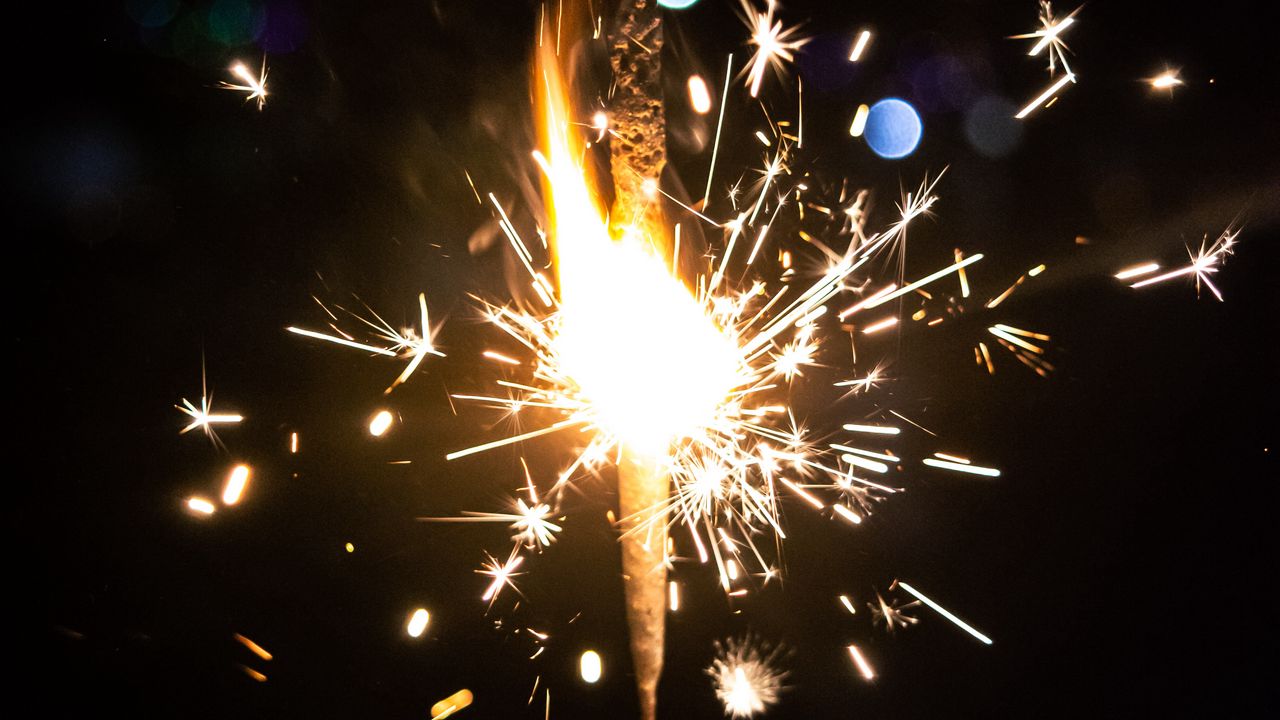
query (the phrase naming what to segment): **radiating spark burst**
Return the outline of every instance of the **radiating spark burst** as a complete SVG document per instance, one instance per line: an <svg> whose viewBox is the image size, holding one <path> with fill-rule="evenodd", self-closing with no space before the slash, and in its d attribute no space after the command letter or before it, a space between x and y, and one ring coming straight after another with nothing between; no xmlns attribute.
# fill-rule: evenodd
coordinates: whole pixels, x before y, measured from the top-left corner
<svg viewBox="0 0 1280 720"><path fill-rule="evenodd" d="M370 309L372 320L339 306L337 307L366 326L382 344L376 345L356 341L353 336L337 327L337 316L317 300L321 307L331 319L330 327L338 334L333 335L292 326L286 328L289 332L387 357L409 358L408 362L400 374L383 392L387 394L409 379L427 356L445 357L444 353L435 348L433 339L438 329L431 326L424 292L418 296L421 330L410 327L397 330Z"/></svg>
<svg viewBox="0 0 1280 720"><path fill-rule="evenodd" d="M1039 21L1041 28L1031 33L1011 36L1011 39L1032 39L1037 40L1028 52L1028 56L1036 56L1047 49L1048 63L1048 72L1052 77L1056 72L1059 63L1067 74L1072 74L1065 55L1069 50L1061 36L1075 22L1074 17L1079 11L1079 7L1063 18L1055 18L1050 0L1040 0Z"/></svg>
<svg viewBox="0 0 1280 720"><path fill-rule="evenodd" d="M905 628L916 624L920 621L914 615L908 615L906 611L921 604L919 600L914 601L903 604L899 604L892 600L887 600L877 591L875 603L868 603L868 608L872 611L873 623L883 624L888 631L892 632L899 628Z"/></svg>
<svg viewBox="0 0 1280 720"><path fill-rule="evenodd" d="M717 698L722 702L726 716L734 718L748 718L766 711L777 702L788 672L777 667L784 651L781 646L771 648L768 644L756 641L750 634L741 638L729 638L723 643L715 642L716 656L706 671L712 678Z"/></svg>
<svg viewBox="0 0 1280 720"><path fill-rule="evenodd" d="M214 424L237 424L245 420L240 414L216 413L212 412L212 395L207 388L207 375L202 363L202 390L199 408L185 398L181 399L181 404L174 407L191 418L191 422L180 430L180 434L184 434L199 427L216 446L220 443L213 428Z"/></svg>
<svg viewBox="0 0 1280 720"><path fill-rule="evenodd" d="M1199 295L1202 284L1208 288L1220 302L1224 297L1211 279L1212 274L1217 273L1227 256L1233 255L1235 242L1240 231L1233 226L1229 226L1210 244L1206 234L1197 251L1188 250L1191 262L1186 266L1131 284L1131 288L1139 288L1188 275L1195 277L1196 290Z"/></svg>
<svg viewBox="0 0 1280 720"><path fill-rule="evenodd" d="M482 599L492 605L503 588L507 586L511 587L513 591L520 593L512 578L522 575L513 571L523 562L523 556L518 555L518 545L513 551L506 562L500 562L490 554L486 553L488 561L482 564L482 569L475 572L493 578L482 595Z"/></svg>
<svg viewBox="0 0 1280 720"><path fill-rule="evenodd" d="M243 63L237 62L230 68L230 72L245 84L221 82L219 86L223 89L238 91L246 93L245 103L256 99L258 109L262 110L265 105L267 94L266 82L268 70L264 57L259 75L255 77Z"/></svg>
<svg viewBox="0 0 1280 720"><path fill-rule="evenodd" d="M799 38L799 28L786 26L773 16L777 7L777 0L767 0L765 12L758 11L751 0L742 0L741 6L744 20L752 33L749 43L756 48L747 66L747 86L752 97L757 97L766 70L771 67L780 75L785 72L785 63L795 60L793 52L808 42L808 38Z"/></svg>

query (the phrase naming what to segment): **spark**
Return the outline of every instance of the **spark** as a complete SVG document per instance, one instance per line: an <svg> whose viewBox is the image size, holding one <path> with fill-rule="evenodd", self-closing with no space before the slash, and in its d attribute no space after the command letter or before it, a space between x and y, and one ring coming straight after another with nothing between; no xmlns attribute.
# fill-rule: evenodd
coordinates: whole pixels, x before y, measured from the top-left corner
<svg viewBox="0 0 1280 720"><path fill-rule="evenodd" d="M975 254L894 291L886 294L877 296L871 301L865 304L862 308L869 309L874 308L896 298L911 292L940 278L983 259L984 254Z"/></svg>
<svg viewBox="0 0 1280 720"><path fill-rule="evenodd" d="M906 614L906 610L920 604L918 600L902 605L895 604L892 600L886 601L877 591L875 604L868 603L868 608L872 611L873 623L882 623L890 633L899 628L905 628L918 623L918 618Z"/></svg>
<svg viewBox="0 0 1280 720"><path fill-rule="evenodd" d="M250 469L248 465L240 464L235 466L229 475L225 483L221 499L225 505L234 505L239 502L248 482L250 475Z"/></svg>
<svg viewBox="0 0 1280 720"><path fill-rule="evenodd" d="M1143 264L1132 266L1124 269L1116 273L1114 277L1121 280L1125 280L1149 274L1161 268L1159 263L1149 262Z"/></svg>
<svg viewBox="0 0 1280 720"><path fill-rule="evenodd" d="M413 638L417 638L421 636L425 630L429 622L430 616L429 612L424 608L417 608L411 614L406 626L406 631L409 636Z"/></svg>
<svg viewBox="0 0 1280 720"><path fill-rule="evenodd" d="M856 609L851 600L849 596L845 595L840 595L839 599L843 605L848 611L851 614L857 615Z"/></svg>
<svg viewBox="0 0 1280 720"><path fill-rule="evenodd" d="M861 331L865 334L872 334L896 325L898 324L898 317L888 317L867 327Z"/></svg>
<svg viewBox="0 0 1280 720"><path fill-rule="evenodd" d="M675 612L679 610L680 604L680 596L678 584L674 581L670 581L668 584L669 600L668 605L670 612Z"/></svg>
<svg viewBox="0 0 1280 720"><path fill-rule="evenodd" d="M427 356L445 357L444 353L436 349L433 344L434 331L430 323L425 293L419 293L418 299L421 330L413 328L395 329L379 316L371 311L372 319L367 319L344 308L340 308L373 331L374 335L386 345L378 346L356 341L347 333L340 331L341 335L332 335L293 326L286 327L289 332L382 356L410 359L401 373L385 390L383 394L388 394L411 377ZM322 309L333 318L333 313L321 304Z"/></svg>
<svg viewBox="0 0 1280 720"><path fill-rule="evenodd" d="M865 104L860 104L857 109L849 130L849 134L853 137L860 137L864 132L869 114L869 107Z"/></svg>
<svg viewBox="0 0 1280 720"><path fill-rule="evenodd" d="M368 426L368 432L375 437L380 437L384 435L391 426L393 422L393 416L388 410L381 410L372 418Z"/></svg>
<svg viewBox="0 0 1280 720"><path fill-rule="evenodd" d="M213 503L206 499L201 497L191 497L186 502L187 507L192 511L206 516L211 515L215 512L216 508Z"/></svg>
<svg viewBox="0 0 1280 720"><path fill-rule="evenodd" d="M260 658L265 661L271 661L274 656L252 640L238 633L233 635L234 639Z"/></svg>
<svg viewBox="0 0 1280 720"><path fill-rule="evenodd" d="M587 650L581 654L579 665L580 676L585 683L593 684L599 681L602 675L602 661L600 656L595 650Z"/></svg>
<svg viewBox="0 0 1280 720"><path fill-rule="evenodd" d="M1076 74L1069 72L1053 83L1045 90L1015 115L1015 119L1022 119L1026 117L1038 107L1043 104L1051 98L1067 84L1076 82Z"/></svg>
<svg viewBox="0 0 1280 720"><path fill-rule="evenodd" d="M973 465L963 462L957 462L941 459L927 458L922 461L925 465L933 467L989 477L998 477L1002 474L998 469L982 467Z"/></svg>
<svg viewBox="0 0 1280 720"><path fill-rule="evenodd" d="M857 646L852 643L846 647L853 661L864 678L869 681L874 679L875 675L874 671Z"/></svg>
<svg viewBox="0 0 1280 720"><path fill-rule="evenodd" d="M1228 226L1213 243L1208 243L1208 235L1202 240L1199 250L1195 252L1188 251L1191 261L1188 265L1130 285L1134 289L1188 275L1194 276L1198 293L1202 283L1210 289L1220 302L1223 298L1222 294L1209 278L1220 269L1226 257L1233 254L1235 241L1240 231Z"/></svg>
<svg viewBox="0 0 1280 720"><path fill-rule="evenodd" d="M264 58L260 73L256 78L243 63L238 62L232 66L230 70L232 74L245 84L244 85L225 82L220 83L220 88L247 93L245 101L257 100L258 109L262 110L265 104L267 95L266 81L267 77L267 66Z"/></svg>
<svg viewBox="0 0 1280 720"><path fill-rule="evenodd" d="M862 30L859 34L852 48L849 58L849 62L858 62L861 58L868 45L871 38L871 32L868 30Z"/></svg>
<svg viewBox="0 0 1280 720"><path fill-rule="evenodd" d="M757 97L766 70L771 67L780 74L785 70L784 62L794 61L794 52L804 45L809 39L798 37L798 27L785 27L780 20L775 20L774 15L777 5L776 0L767 0L765 12L759 12L750 0L742 0L742 8L744 19L751 31L750 44L756 48L752 57L748 64L747 83L751 97Z"/></svg>
<svg viewBox="0 0 1280 720"><path fill-rule="evenodd" d="M297 454L299 447L299 438L297 432L292 432L290 438L290 454Z"/></svg>
<svg viewBox="0 0 1280 720"><path fill-rule="evenodd" d="M258 682L266 682L268 678L262 673L246 666L241 665L241 670L252 679Z"/></svg>
<svg viewBox="0 0 1280 720"><path fill-rule="evenodd" d="M467 689L463 689L434 704L431 708L431 720L442 720L471 705L473 698L472 692Z"/></svg>
<svg viewBox="0 0 1280 720"><path fill-rule="evenodd" d="M492 604L505 586L510 586L514 591L519 592L512 578L519 576L514 571L523 561L523 556L519 555L517 545L505 563L501 563L495 558L487 553L488 562L482 564L483 569L475 572L493 578L483 594L481 599Z"/></svg>
<svg viewBox="0 0 1280 720"><path fill-rule="evenodd" d="M207 376L202 360L202 390L199 408L183 397L180 405L175 406L179 411L191 418L191 422L180 430L181 435L200 427L211 441L218 445L218 440L212 426L216 424L237 424L245 420L240 414L216 413L212 412L212 395L207 388Z"/></svg>
<svg viewBox="0 0 1280 720"><path fill-rule="evenodd" d="M963 621L921 593L905 582L896 582L897 585L910 594L972 636L987 645L993 644L992 640Z"/></svg>
<svg viewBox="0 0 1280 720"><path fill-rule="evenodd" d="M1069 50L1062 38L1062 34L1075 23L1074 17L1080 8L1075 9L1067 17L1055 19L1051 3L1047 0L1040 0L1040 9L1038 18L1041 28L1029 34L1011 36L1011 39L1033 39L1037 41L1028 52L1028 56L1036 56L1047 49L1048 63L1048 70L1051 76L1056 73L1056 65L1060 63L1067 74L1072 74L1065 55Z"/></svg>
<svg viewBox="0 0 1280 720"><path fill-rule="evenodd" d="M848 431L853 432L867 433L887 435L898 435L900 432L900 428L893 426L872 425L850 424L844 424L843 428Z"/></svg>
<svg viewBox="0 0 1280 720"><path fill-rule="evenodd" d="M706 84L701 76L696 74L690 76L687 83L691 107L698 115L703 115L709 112L712 106L712 100Z"/></svg>
<svg viewBox="0 0 1280 720"><path fill-rule="evenodd" d="M788 673L776 667L782 654L781 647L771 648L766 644L757 642L749 635L742 638L730 638L723 643L715 642L716 656L706 672L712 677L717 698L723 703L725 715L735 718L748 718L765 712L777 702Z"/></svg>

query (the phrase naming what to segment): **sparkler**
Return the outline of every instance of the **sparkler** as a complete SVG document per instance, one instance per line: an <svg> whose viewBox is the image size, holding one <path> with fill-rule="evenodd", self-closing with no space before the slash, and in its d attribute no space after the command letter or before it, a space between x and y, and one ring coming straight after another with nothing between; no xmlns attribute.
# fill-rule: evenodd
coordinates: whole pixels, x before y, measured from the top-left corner
<svg viewBox="0 0 1280 720"><path fill-rule="evenodd" d="M727 596L740 597L757 567L768 582L777 572L761 550L761 537L785 538L780 506L788 495L846 525L862 525L877 501L902 489L859 475L890 475L906 463L902 455L817 439L795 417L788 390L818 364L826 325L902 299L955 272L964 298L971 291L965 269L984 258L955 251L955 262L909 283L902 278L873 291L872 261L904 252L907 228L935 206L937 177L904 196L894 221L882 232L867 232L867 192L821 205L792 169L791 121L770 122L771 135L755 133L771 151L756 185L730 191L733 212L717 220L707 210L726 103L722 96L705 202L694 215L726 236L707 266L681 267L678 241L667 263L666 228L656 201L664 157L661 107L654 113L651 78L624 78L622 98L609 115L596 111L589 122L576 122L548 44L538 61L543 147L533 155L546 181L552 227L541 229L549 255L538 258L493 194L487 196L542 306L481 302L483 317L515 349L483 350L482 357L511 374L496 394L454 394L455 398L505 410L513 424L524 411L555 420L447 455L449 460L573 429L583 440L543 500L526 471L528 498L514 499L514 513L472 513L434 520L508 524L513 545L504 562L490 554L478 572L489 580L481 598L492 607L506 586L519 593L514 580L527 556L549 548L563 529L557 516L562 493L580 477L611 465L618 468L623 564L642 712L652 718L656 683L662 665L663 617L681 607L678 586L665 575L675 553L669 536L689 537L702 564L713 564ZM717 645L717 658L708 670L727 715L749 718L776 703L786 673L776 667L781 652L746 638ZM326 308L334 335L290 326L290 333L409 362L385 393L408 380L428 355L445 356L434 347L424 294L419 294L420 328L394 329L374 313L372 321L350 312L375 338L365 343L337 327L338 318ZM742 0L754 52L744 71L750 96L758 96L766 70L781 72L807 40L775 18L776 2L769 0L764 11ZM806 207L837 218L835 239L797 233L823 255L824 264L807 268L782 251L783 274L771 278L765 268L791 208L803 220ZM1067 64L1062 36L1076 12L1056 20L1048 2L1041 2L1041 25L1029 56L1047 51L1051 76L1059 62L1066 73L1016 115L1022 119L1077 79ZM597 144L610 137L617 199L606 217L583 169L586 146L573 128L590 129ZM900 605L877 594L871 616L890 631L919 622L906 611L923 603L987 645L991 640L905 583L895 583L917 600ZM655 68L662 41L658 25L633 12L615 33L614 66L639 48ZM1211 280L1236 237L1230 230L1192 256L1191 265L1134 283L1135 288L1190 274L1222 298ZM1042 373L1045 335L997 322L986 331L1025 364ZM213 415L204 396L199 409L184 399L179 409L194 420L183 431L243 420L239 415ZM922 465L995 478L1001 471L937 452ZM903 432L868 413L843 431L887 440ZM247 85L222 84L265 103L266 61L258 79L241 64L232 69ZM902 326L900 313L856 319L858 339ZM698 114L709 113L713 101L701 76L688 78L690 106ZM594 684L601 676L601 657L589 650L579 659L582 680ZM433 717L445 717L472 702L465 689L432 709ZM882 378L878 367L863 378L833 384L868 394ZM247 466L241 479L229 478L222 501L234 505L248 480ZM847 645L852 660L867 681L876 675L857 645ZM418 608L405 627L411 638L422 635L430 615ZM369 434L380 437L391 427L393 415L383 410L370 423ZM213 514L214 504L193 496L186 504L195 513ZM987 345L979 341L974 359L995 372ZM858 62L871 36L863 30L848 59ZM1042 264L986 304L993 310ZM849 134L862 135L868 111L860 106ZM1156 271L1152 264L1116 274L1126 280ZM853 304L837 314L827 308L840 297ZM841 594L843 607L856 614L853 601ZM1173 87L1176 75L1152 87ZM554 265L554 282L541 270ZM643 124L640 140L628 131Z"/></svg>

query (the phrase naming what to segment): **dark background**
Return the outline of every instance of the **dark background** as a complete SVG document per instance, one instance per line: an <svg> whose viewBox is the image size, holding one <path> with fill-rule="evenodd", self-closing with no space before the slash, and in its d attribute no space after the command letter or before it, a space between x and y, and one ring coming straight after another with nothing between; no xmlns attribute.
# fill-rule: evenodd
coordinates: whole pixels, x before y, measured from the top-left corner
<svg viewBox="0 0 1280 720"><path fill-rule="evenodd" d="M541 717L548 686L553 717L628 716L635 712L614 540L605 518L612 478L586 482L559 543L528 562L518 609L509 590L489 615L480 601L482 551L507 552L503 527L422 524L414 518L500 508L521 482L515 450L445 464L444 453L486 439L492 416L471 407L453 415L444 393L479 389L494 376L475 356L495 339L477 320L467 292L505 297L502 250L468 253L468 238L491 221L466 184L463 169L532 227L528 71L536 4L454 1L407 3L107 3L12 12L8 136L15 224L9 235L10 468L6 504L16 665L8 698L50 715L134 713L144 717L426 717L432 703L465 686L477 697L462 717ZM720 717L707 676L713 640L750 630L788 647L789 689L770 717L1258 715L1274 711L1274 530L1278 172L1276 55L1260 3L1091 3L1067 35L1080 83L1022 124L1019 143L1003 158L986 157L965 138L965 113L983 95L1021 105L1048 83L1042 60L1005 36L1034 30L1034 2L790 3L780 15L816 37L797 64L804 83L806 146L817 168L877 190L876 228L890 218L897 190L947 166L935 219L912 231L905 274L912 278L948 262L954 246L989 256L969 276L986 298L1041 261L1050 268L990 315L866 350L893 358L895 381L880 399L941 434L903 440L912 456L954 447L1004 470L998 481L912 470L901 479L908 489L856 531L788 504L787 579L729 607L706 568L679 566L686 606L671 618L661 703L665 717ZM705 0L667 20L673 167L691 189L703 186L707 159L678 89L689 72L702 72L718 95L726 52L742 61L747 34L727 2ZM322 326L314 300L355 305L354 294L395 324L412 322L425 289L447 353L387 400L381 393L400 366L286 335L284 325ZM1179 280L1134 292L1109 276L1132 261L1183 262L1185 249L1234 222L1244 225L1237 253L1217 277L1225 304ZM903 577L996 639L986 648L925 609L917 627L890 636L839 607L840 592L865 600ZM922 109L926 135L906 161L882 161L846 134L853 107L894 94ZM988 319L1049 333L1057 373L1040 380L1000 350L994 378L973 365L971 348ZM216 407L246 414L219 451L197 433L179 437L178 399L198 399L204 358ZM764 123L741 97L731 100L716 192L762 156L748 135ZM245 502L200 521L182 511L184 497L216 494L227 466L242 459L256 468ZM254 66L266 49L272 95L263 113L215 86L235 58ZM590 647L605 657L605 680L589 687L576 678L577 655ZM401 418L389 438L372 442L362 427L383 406ZM792 113L795 85L768 79L766 96L779 117ZM877 31L864 64L844 63L851 37L865 24ZM427 635L413 642L402 631L409 610L422 604L433 613ZM872 684L855 674L843 646L863 646L880 674ZM548 472L564 459L555 442L530 444L525 455ZM1169 65L1188 82L1169 96L1141 83ZM276 656L264 664L231 639L238 631ZM553 634L535 661L524 626ZM868 409L857 405L826 413L830 428ZM259 668L269 681L253 683L239 665ZM303 452L285 452L296 429Z"/></svg>

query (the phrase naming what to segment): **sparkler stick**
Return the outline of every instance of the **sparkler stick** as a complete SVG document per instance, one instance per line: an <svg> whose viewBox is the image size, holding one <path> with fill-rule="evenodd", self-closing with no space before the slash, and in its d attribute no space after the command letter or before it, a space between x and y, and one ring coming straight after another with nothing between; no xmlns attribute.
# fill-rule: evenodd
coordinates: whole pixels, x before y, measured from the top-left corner
<svg viewBox="0 0 1280 720"><path fill-rule="evenodd" d="M643 454L625 451L618 466L620 515L622 530L622 568L631 648L641 706L642 717L651 719L656 716L656 692L662 669L665 632L667 570L663 560L667 534L665 519L669 488L669 479L666 471L659 463Z"/></svg>

